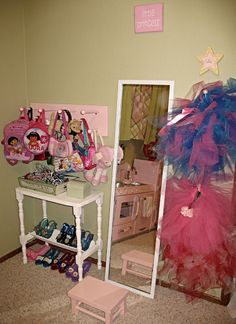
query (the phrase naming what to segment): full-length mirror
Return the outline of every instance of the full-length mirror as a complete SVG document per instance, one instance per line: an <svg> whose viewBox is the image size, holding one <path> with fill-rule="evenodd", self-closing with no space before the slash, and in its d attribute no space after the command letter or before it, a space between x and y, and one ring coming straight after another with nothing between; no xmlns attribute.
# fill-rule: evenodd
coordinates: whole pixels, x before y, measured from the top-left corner
<svg viewBox="0 0 236 324"><path fill-rule="evenodd" d="M116 120L115 147L113 170L112 187L106 269L106 279L120 286L124 286L132 291L148 297L154 297L159 249L159 241L156 237L156 230L163 213L166 172L166 166L163 172L163 162L159 160L155 150L158 140L158 131L166 121L173 97L173 81L143 80L121 80L118 85L117 116ZM123 150L123 158L118 166L118 150L120 146Z"/></svg>

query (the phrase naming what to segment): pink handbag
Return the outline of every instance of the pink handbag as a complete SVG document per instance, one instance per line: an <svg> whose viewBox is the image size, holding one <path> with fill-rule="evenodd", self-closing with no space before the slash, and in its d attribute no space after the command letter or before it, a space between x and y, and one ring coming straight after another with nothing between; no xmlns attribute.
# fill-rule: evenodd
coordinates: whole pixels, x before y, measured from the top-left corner
<svg viewBox="0 0 236 324"><path fill-rule="evenodd" d="M81 117L82 131L79 135L82 142L84 146L81 151L80 154L81 158L83 162L84 168L85 170L89 170L95 168L96 166L95 159L96 149L92 139L91 133L89 132L89 128L86 119L82 118Z"/></svg>
<svg viewBox="0 0 236 324"><path fill-rule="evenodd" d="M64 133L66 139L63 141L58 140L55 136L55 131L56 123L58 119L59 115L59 112L56 113L50 139L49 142L48 150L50 155L54 157L58 157L65 158L71 156L73 153L73 149L72 144L68 131L68 125L65 116L65 112L62 110L61 114L63 123Z"/></svg>

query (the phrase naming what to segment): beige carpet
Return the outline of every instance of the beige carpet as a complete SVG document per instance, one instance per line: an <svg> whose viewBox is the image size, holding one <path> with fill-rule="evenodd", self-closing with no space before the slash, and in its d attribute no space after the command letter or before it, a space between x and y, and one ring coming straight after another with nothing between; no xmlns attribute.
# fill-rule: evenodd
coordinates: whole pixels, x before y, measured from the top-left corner
<svg viewBox="0 0 236 324"><path fill-rule="evenodd" d="M55 323L61 324L68 323L78 323L83 324L102 323L84 314L78 314L77 318L71 314L70 300L67 296L67 292L75 285L63 275L49 269L45 269L32 263L23 265L21 253L14 257L0 264L0 323L25 324L34 324ZM227 324L236 323L229 315L226 307L202 300L198 300L191 304L186 303L184 295L176 291L161 287L157 287L156 292L156 298L152 300L134 294L130 294L128 300L128 308L126 316L117 318L114 323L119 324L147 323L168 324ZM94 264L88 274L98 278L103 279L104 275L104 269L99 272Z"/></svg>

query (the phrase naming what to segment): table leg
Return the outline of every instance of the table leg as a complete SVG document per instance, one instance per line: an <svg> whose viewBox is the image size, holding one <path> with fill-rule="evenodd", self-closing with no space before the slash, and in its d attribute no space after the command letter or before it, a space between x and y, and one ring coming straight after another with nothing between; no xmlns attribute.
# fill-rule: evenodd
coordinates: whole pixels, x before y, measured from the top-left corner
<svg viewBox="0 0 236 324"><path fill-rule="evenodd" d="M81 207L73 207L73 212L75 217L76 229L77 245L77 249L76 262L78 266L79 280L80 281L84 280L83 279L83 263L82 254L81 235L81 217L82 211Z"/></svg>
<svg viewBox="0 0 236 324"><path fill-rule="evenodd" d="M76 315L78 312L76 309L77 304L77 300L76 300L73 298L71 298L72 313Z"/></svg>
<svg viewBox="0 0 236 324"><path fill-rule="evenodd" d="M23 262L25 264L27 263L26 248L25 228L24 225L24 216L23 203L24 195L20 192L17 191L16 193L16 197L18 202L19 213L20 229L20 242L22 246Z"/></svg>
<svg viewBox="0 0 236 324"><path fill-rule="evenodd" d="M126 297L125 297L121 305L120 304L121 313L122 317L125 313L126 311Z"/></svg>
<svg viewBox="0 0 236 324"><path fill-rule="evenodd" d="M102 211L103 195L102 195L96 200L97 208L97 235L98 253L98 261L97 265L99 270L101 270L102 266L101 258L102 256L102 241L101 237L102 237L101 233L102 221Z"/></svg>
<svg viewBox="0 0 236 324"><path fill-rule="evenodd" d="M47 218L47 205L45 200L42 200L42 204L43 214L43 218Z"/></svg>
<svg viewBox="0 0 236 324"><path fill-rule="evenodd" d="M47 213L47 204L46 200L42 200L42 206L43 214L43 218L48 218ZM46 245L48 246L49 245L46 241L45 244Z"/></svg>

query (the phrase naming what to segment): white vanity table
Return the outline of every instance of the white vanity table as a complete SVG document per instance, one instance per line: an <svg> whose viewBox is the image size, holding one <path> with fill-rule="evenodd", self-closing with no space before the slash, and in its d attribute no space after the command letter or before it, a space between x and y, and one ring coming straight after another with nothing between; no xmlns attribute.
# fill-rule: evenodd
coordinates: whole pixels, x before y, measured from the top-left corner
<svg viewBox="0 0 236 324"><path fill-rule="evenodd" d="M72 251L77 252L76 259L76 263L78 264L79 272L79 280L82 281L83 261L88 257L97 251L98 255L98 261L97 265L100 270L102 266L101 257L102 247L101 229L102 217L103 192L95 191L84 199L73 198L67 196L66 191L56 196L20 187L16 187L16 197L18 201L20 226L20 242L22 246L23 259L23 263L27 263L26 248L26 243L35 238L59 247ZM47 202L49 202L72 207L73 214L75 219L77 242L77 248L65 245L56 241L56 238L59 233L59 230L54 230L52 236L48 239L38 235L33 231L25 235L24 218L24 213L23 204L24 196L35 198L42 201L43 218L47 218ZM94 202L97 204L97 238L96 242L91 242L89 249L85 251L82 251L81 240L81 222L82 208L87 205Z"/></svg>

